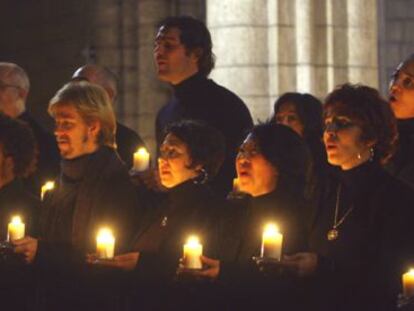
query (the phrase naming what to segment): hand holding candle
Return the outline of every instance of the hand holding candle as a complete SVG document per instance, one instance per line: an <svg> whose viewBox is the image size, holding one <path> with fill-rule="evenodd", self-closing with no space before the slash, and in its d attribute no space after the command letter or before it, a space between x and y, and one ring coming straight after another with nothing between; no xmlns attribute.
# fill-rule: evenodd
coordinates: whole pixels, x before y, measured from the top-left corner
<svg viewBox="0 0 414 311"><path fill-rule="evenodd" d="M266 258L270 258L275 259L280 261L281 257L282 248L283 236L279 231L275 224L267 224L263 232L261 251L261 257Z"/></svg>
<svg viewBox="0 0 414 311"><path fill-rule="evenodd" d="M41 188L41 199L42 201L46 192L54 189L55 183L52 181L47 181Z"/></svg>
<svg viewBox="0 0 414 311"><path fill-rule="evenodd" d="M144 147L140 147L134 154L134 161L133 170L140 172L148 170L149 167L150 155Z"/></svg>
<svg viewBox="0 0 414 311"><path fill-rule="evenodd" d="M25 225L22 221L20 217L21 216L13 216L11 221L8 225L8 236L7 240L10 242L16 240L24 238L25 234Z"/></svg>
<svg viewBox="0 0 414 311"><path fill-rule="evenodd" d="M190 236L187 241L187 242L184 246L183 263L185 268L190 269L201 269L202 267L202 263L200 257L202 254L202 250L203 246L199 243L199 241L198 237L194 236Z"/></svg>
<svg viewBox="0 0 414 311"><path fill-rule="evenodd" d="M403 295L406 297L410 297L414 296L414 269L410 269L407 273L403 274L402 278L403 284Z"/></svg>
<svg viewBox="0 0 414 311"><path fill-rule="evenodd" d="M97 254L99 259L111 259L114 257L114 253L115 239L113 235L111 230L107 228L103 228L99 230L97 237Z"/></svg>

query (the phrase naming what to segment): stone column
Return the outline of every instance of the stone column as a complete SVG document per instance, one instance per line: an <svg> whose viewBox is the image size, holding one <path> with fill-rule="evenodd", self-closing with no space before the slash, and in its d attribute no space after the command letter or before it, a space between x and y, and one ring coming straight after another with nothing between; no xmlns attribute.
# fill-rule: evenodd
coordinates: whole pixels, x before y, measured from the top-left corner
<svg viewBox="0 0 414 311"><path fill-rule="evenodd" d="M378 80L378 45L377 22L377 4L376 0L346 0L347 8L347 22L348 26L347 33L349 39L348 44L348 80L353 83L362 83L377 88L379 83Z"/></svg>
<svg viewBox="0 0 414 311"><path fill-rule="evenodd" d="M242 1L236 0L207 0L207 23L211 33L213 42L213 50L217 57L216 66L211 77L240 96L249 107L254 119L266 117L269 111L268 50L267 15L267 0L246 0Z"/></svg>

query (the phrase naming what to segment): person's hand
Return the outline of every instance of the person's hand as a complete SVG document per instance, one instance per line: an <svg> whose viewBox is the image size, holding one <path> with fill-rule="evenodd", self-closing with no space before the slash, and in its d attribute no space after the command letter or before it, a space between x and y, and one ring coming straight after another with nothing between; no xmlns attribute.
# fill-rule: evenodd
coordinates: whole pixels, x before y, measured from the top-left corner
<svg viewBox="0 0 414 311"><path fill-rule="evenodd" d="M308 276L314 273L317 267L318 261L318 256L314 253L310 253L304 252L302 253L297 253L289 256L285 255L281 261L281 265L286 267L291 268L296 271L299 276Z"/></svg>
<svg viewBox="0 0 414 311"><path fill-rule="evenodd" d="M14 253L23 255L24 259L26 263L32 263L36 255L38 246L38 240L29 236L24 237L24 238L12 241L12 243L14 247Z"/></svg>
<svg viewBox="0 0 414 311"><path fill-rule="evenodd" d="M86 258L87 263L98 266L109 267L127 271L129 271L133 270L136 266L138 262L139 258L139 252L130 252L132 253L127 253L115 256L112 260L99 260L96 255L97 254L88 254Z"/></svg>
<svg viewBox="0 0 414 311"><path fill-rule="evenodd" d="M206 279L213 280L217 279L218 276L220 272L220 261L218 260L209 258L205 256L200 256L200 259L203 265L203 269L201 270L194 270L185 268L182 263L182 260L180 260L180 264L178 269L177 270L177 275L182 276L188 277L189 276L195 279Z"/></svg>
<svg viewBox="0 0 414 311"><path fill-rule="evenodd" d="M137 186L144 186L149 189L155 191L159 192L166 191L166 188L162 186L159 176L158 169L156 168L154 169L149 169L145 171L139 172L133 170L135 169L131 169L129 172L130 178L131 176L131 181Z"/></svg>

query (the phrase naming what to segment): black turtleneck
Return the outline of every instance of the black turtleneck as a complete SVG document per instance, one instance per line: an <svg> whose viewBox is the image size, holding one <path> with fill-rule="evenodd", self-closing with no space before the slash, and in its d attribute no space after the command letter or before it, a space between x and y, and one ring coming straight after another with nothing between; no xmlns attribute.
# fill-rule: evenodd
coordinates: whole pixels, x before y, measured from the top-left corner
<svg viewBox="0 0 414 311"><path fill-rule="evenodd" d="M217 177L213 182L212 186L216 192L224 197L230 190L232 186L232 181L235 175L234 162L237 149L245 137L247 131L252 127L253 123L248 109L241 99L229 90L217 84L213 81L197 73L173 87L173 95L169 102L158 112L156 123L157 143L158 147L162 142L163 136L163 129L169 124L176 121L184 119L193 119L203 121L219 130L224 136L226 143L226 157L223 165Z"/></svg>
<svg viewBox="0 0 414 311"><path fill-rule="evenodd" d="M318 279L322 283L313 285L314 289L319 292L314 296L320 301L331 305L319 309L352 310L368 305L372 306L367 309L384 310L392 310L391 305L395 306L395 302L400 286L400 279L404 266L403 262L412 259L412 247L405 237L413 234L409 221L412 217L412 207L414 200L414 193L408 186L389 175L378 163L368 161L348 171L339 170L336 175L330 176L326 182L318 205L318 209L311 230L309 241L311 251L319 255ZM338 209L337 222L352 208L352 210L337 228L339 234L337 240L329 241L326 234L333 227L336 205Z"/></svg>

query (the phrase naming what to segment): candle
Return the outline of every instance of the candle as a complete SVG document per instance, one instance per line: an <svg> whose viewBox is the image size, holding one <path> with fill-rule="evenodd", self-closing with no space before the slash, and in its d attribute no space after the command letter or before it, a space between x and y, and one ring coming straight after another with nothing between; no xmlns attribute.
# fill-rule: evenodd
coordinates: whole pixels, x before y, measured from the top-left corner
<svg viewBox="0 0 414 311"><path fill-rule="evenodd" d="M283 235L279 231L275 224L269 224L265 226L262 238L261 257L265 257L280 260L281 258Z"/></svg>
<svg viewBox="0 0 414 311"><path fill-rule="evenodd" d="M103 259L110 259L114 257L114 253L115 239L113 235L111 230L107 228L103 228L99 230L97 237L97 250L98 258Z"/></svg>
<svg viewBox="0 0 414 311"><path fill-rule="evenodd" d="M190 236L187 241L187 242L184 246L184 264L185 268L190 269L201 269L202 267L202 263L200 259L200 257L202 254L202 246L199 242L199 241L198 237L194 236Z"/></svg>
<svg viewBox="0 0 414 311"><path fill-rule="evenodd" d="M22 221L20 217L21 216L13 216L11 221L8 225L8 236L7 241L11 241L23 238L25 235L25 225Z"/></svg>
<svg viewBox="0 0 414 311"><path fill-rule="evenodd" d="M402 278L403 284L403 294L405 297L409 297L414 296L414 269L410 269L407 273L403 274Z"/></svg>
<svg viewBox="0 0 414 311"><path fill-rule="evenodd" d="M233 181L233 192L240 192L240 189L239 178L234 178Z"/></svg>
<svg viewBox="0 0 414 311"><path fill-rule="evenodd" d="M54 189L55 183L52 181L47 181L41 188L41 199L42 201L46 192Z"/></svg>
<svg viewBox="0 0 414 311"><path fill-rule="evenodd" d="M141 172L146 170L150 167L149 166L150 155L144 147L140 147L134 154L134 162L133 169L136 171Z"/></svg>

